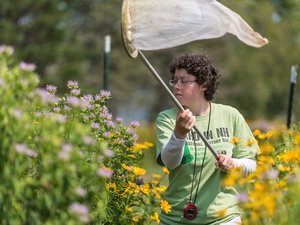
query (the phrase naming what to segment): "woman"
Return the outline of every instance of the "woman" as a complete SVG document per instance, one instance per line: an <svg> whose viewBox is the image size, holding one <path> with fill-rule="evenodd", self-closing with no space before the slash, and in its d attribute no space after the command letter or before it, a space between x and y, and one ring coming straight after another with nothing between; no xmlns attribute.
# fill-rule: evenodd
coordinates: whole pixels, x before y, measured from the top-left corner
<svg viewBox="0 0 300 225"><path fill-rule="evenodd" d="M222 186L222 180L233 167L242 167L245 173L251 173L257 168L255 159L259 149L254 137L243 117L235 108L228 106L211 102L220 82L220 75L209 56L199 53L186 53L178 56L170 63L170 70L172 77L169 83L173 88L173 93L185 110L181 113L176 107L164 111L159 114L156 122L157 134L157 161L160 165L168 167L170 171L169 178L169 185L164 196L172 207L171 213L160 212L161 225L177 225L181 224L214 225L218 224L227 225L241 224L241 210L238 205L236 189ZM213 155L196 132L192 128L196 126L219 156L217 161ZM240 140L235 144L231 143L233 139ZM218 217L219 212L223 212L224 216ZM245 145L246 142L254 144Z"/></svg>

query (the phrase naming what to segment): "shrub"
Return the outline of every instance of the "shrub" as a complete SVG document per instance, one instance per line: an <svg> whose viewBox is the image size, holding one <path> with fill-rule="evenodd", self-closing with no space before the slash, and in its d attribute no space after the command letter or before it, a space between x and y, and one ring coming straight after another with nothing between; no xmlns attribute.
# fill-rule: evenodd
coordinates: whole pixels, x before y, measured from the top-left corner
<svg viewBox="0 0 300 225"><path fill-rule="evenodd" d="M0 179L0 224L7 224L138 224L146 224L153 220L158 221L157 214L154 210L159 199L165 188L159 184L158 177L154 177L154 181L149 183L143 182L142 177L146 171L138 166L138 161L143 154L142 150L151 147L150 143L137 143L138 138L135 131L140 124L134 120L129 127L123 126L121 118L113 119L106 106L106 101L112 96L109 91L103 90L97 95L82 95L77 81L68 81L69 93L61 97L56 96L56 87L48 84L45 89L38 88L38 75L34 73L35 65L22 62L16 62L13 56L13 48L0 45Z"/></svg>

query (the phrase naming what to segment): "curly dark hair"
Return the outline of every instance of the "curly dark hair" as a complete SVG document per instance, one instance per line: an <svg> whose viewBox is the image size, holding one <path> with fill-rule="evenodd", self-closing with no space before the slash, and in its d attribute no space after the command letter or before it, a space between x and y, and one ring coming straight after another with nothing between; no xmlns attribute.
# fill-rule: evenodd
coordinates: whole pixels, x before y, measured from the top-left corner
<svg viewBox="0 0 300 225"><path fill-rule="evenodd" d="M217 68L215 66L212 59L208 55L201 53L183 53L178 56L174 58L170 65L170 70L173 80L176 69L186 69L188 73L196 77L196 82L200 84L204 84L207 89L204 94L206 100L209 101L213 100L216 91L220 83L220 79L221 75Z"/></svg>

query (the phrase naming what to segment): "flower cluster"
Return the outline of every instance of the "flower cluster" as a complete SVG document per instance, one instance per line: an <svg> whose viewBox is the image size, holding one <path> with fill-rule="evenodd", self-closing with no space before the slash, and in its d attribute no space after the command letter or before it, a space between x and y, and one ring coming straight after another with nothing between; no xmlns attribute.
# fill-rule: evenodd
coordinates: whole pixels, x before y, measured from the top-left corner
<svg viewBox="0 0 300 225"><path fill-rule="evenodd" d="M69 224L147 224L154 220L159 223L158 215L156 211L163 193L166 188L160 184L160 177L154 176L152 182L146 182L143 178L147 171L139 166L143 151L153 146L150 142L139 143L136 131L141 124L137 121L132 121L130 126L124 126L120 117L114 120L105 103L111 96L110 91L104 90L95 95L82 95L77 81L68 81L67 85L69 92L61 97L57 97L57 88L53 85L48 85L42 89L37 87L39 81L38 76L34 73L35 65L23 62L19 63L14 60L13 56L14 48L6 46L0 46L0 131L0 175L2 184L0 188L1 195L0 202L0 224L6 224L8 220L18 224L28 223L39 224L64 224L67 220ZM164 200L159 206L166 212L170 212L171 208ZM169 173L165 167L163 173Z"/></svg>
<svg viewBox="0 0 300 225"><path fill-rule="evenodd" d="M299 169L300 163L300 124L295 124L294 128L288 131L282 130L276 130L263 133L257 129L253 132L259 144L261 152L258 156L257 161L258 166L255 172L248 175L242 174L240 168L236 168L229 173L224 181L224 185L235 185L239 190L239 194L238 198L241 206L244 211L244 215L243 224L247 225L254 224L297 224L297 213L300 208L299 201L299 193L300 181L299 177L300 173Z"/></svg>

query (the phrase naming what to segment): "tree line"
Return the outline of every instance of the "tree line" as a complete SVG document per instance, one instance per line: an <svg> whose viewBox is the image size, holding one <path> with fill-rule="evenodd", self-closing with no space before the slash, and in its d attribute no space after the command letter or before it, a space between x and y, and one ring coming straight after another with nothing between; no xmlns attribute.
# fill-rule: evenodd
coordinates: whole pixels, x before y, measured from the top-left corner
<svg viewBox="0 0 300 225"><path fill-rule="evenodd" d="M109 56L109 84L108 88L112 93L113 98L109 101L108 106L114 115L119 115L125 118L134 117L139 120L154 121L158 112L173 105L169 98L139 58L133 59L128 56L124 48L121 36L121 0L89 0L85 1L73 0L41 0L37 2L32 0L1 0L0 5L0 44L10 45L14 47L18 58L37 65L37 72L41 78L41 86L52 84L58 86L58 91L62 93L68 89L64 84L69 80L77 80L82 88L82 92L96 93L103 89L104 53L103 41L106 35L111 35L111 52ZM211 55L222 74L221 85L214 101L232 105L238 108L247 119L285 119L288 105L291 65L299 64L300 36L300 2L295 0L254 0L234 2L227 0L219 1L242 16L253 29L269 39L269 44L259 49L247 46L232 35L228 34L220 38L208 40L197 41L181 46L163 50L144 52L149 61L166 82L170 79L168 68L170 60L179 53L187 51L200 51ZM299 91L296 86L294 101L294 120L299 119L300 109Z"/></svg>

